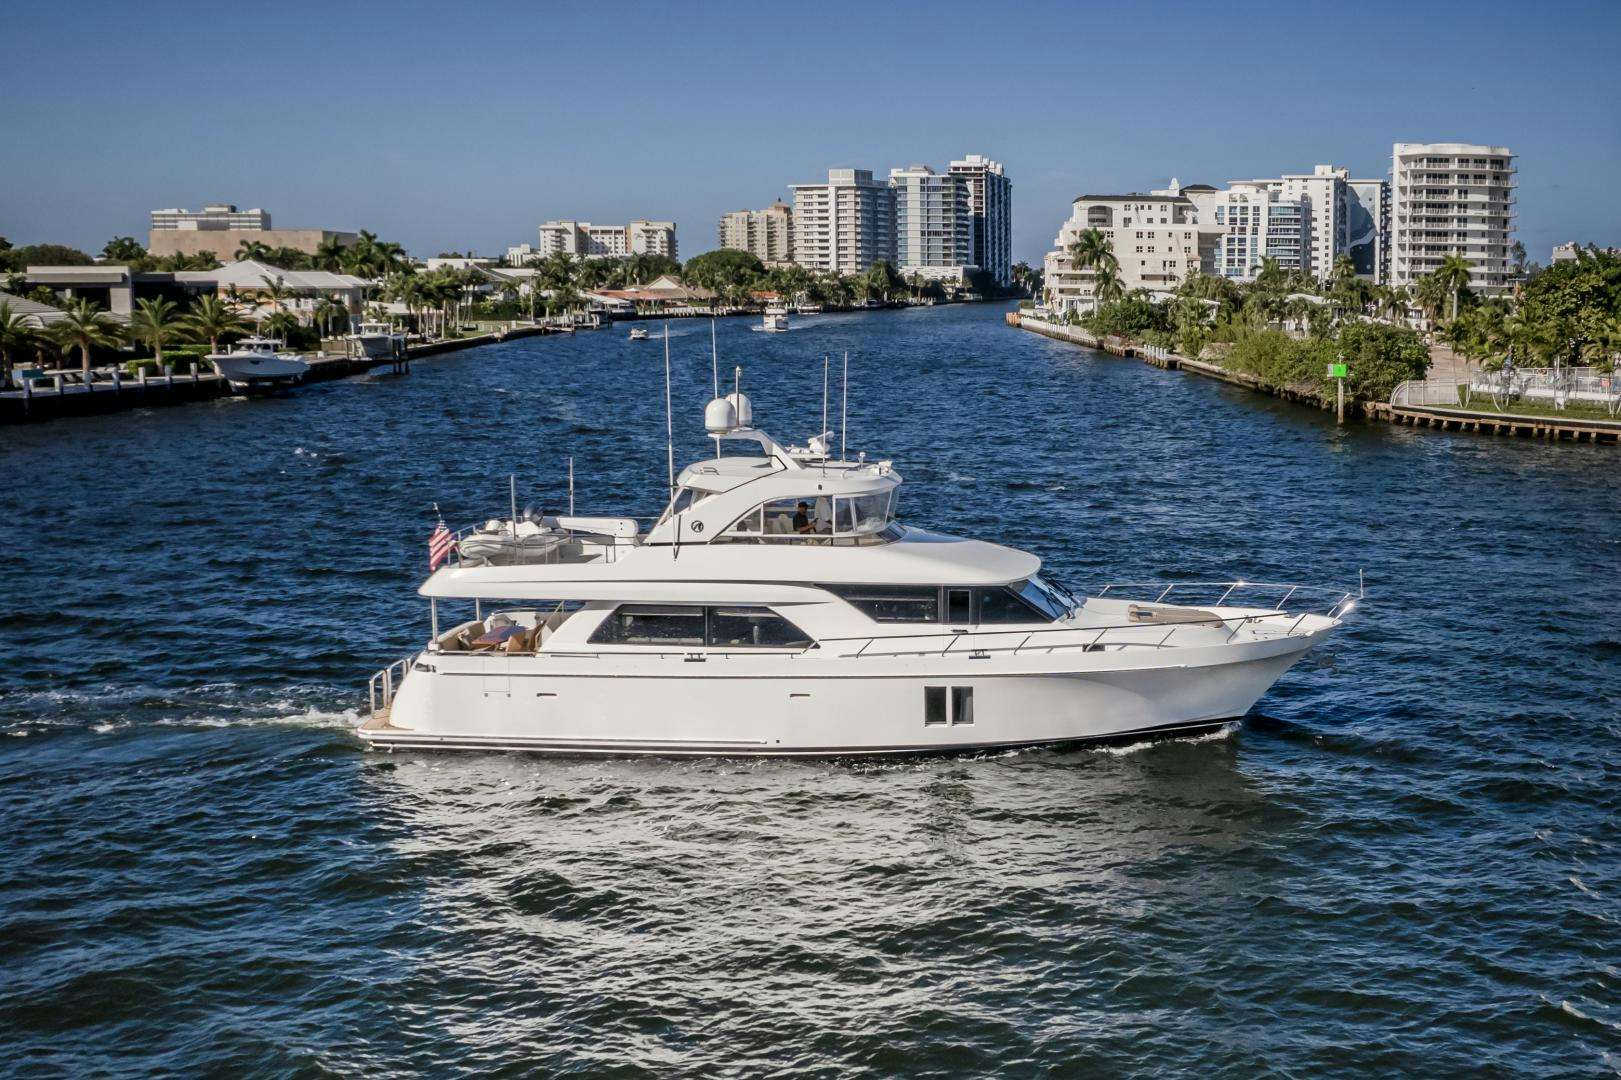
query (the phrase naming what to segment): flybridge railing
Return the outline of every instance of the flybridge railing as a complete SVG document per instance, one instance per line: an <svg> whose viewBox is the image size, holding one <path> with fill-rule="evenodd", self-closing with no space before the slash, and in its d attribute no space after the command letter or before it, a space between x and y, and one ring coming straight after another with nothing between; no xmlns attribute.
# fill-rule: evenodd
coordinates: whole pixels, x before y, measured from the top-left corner
<svg viewBox="0 0 1621 1080"><path fill-rule="evenodd" d="M945 630L920 634L872 635L819 639L819 646L862 643L855 651L841 654L846 657L964 655L971 659L987 658L992 654L1050 653L1059 650L1101 651L1108 648L1167 648L1177 629L1196 626L1229 629L1223 643L1230 642L1245 626L1266 621L1292 620L1277 636L1293 636L1309 615L1338 620L1348 614L1362 594L1360 587L1356 592L1326 587L1279 583L1224 582L1164 583L1111 583L1092 595L1099 598L1112 591L1143 590L1155 593L1152 599L1122 596L1112 597L1144 604L1196 608L1174 619L1156 619L1153 609L1140 621L1081 627L1056 627L1034 630ZM1224 616L1201 608L1218 607L1235 594L1259 590L1277 598L1274 603L1250 605L1248 613ZM1216 602L1192 606L1173 599L1179 589L1185 594L1199 589L1220 597ZM1152 631L1162 628L1166 631L1156 638L1144 635L1121 637L1118 631ZM1309 599L1310 603L1290 610L1287 605L1298 598ZM944 640L944 647L926 647L923 642Z"/></svg>

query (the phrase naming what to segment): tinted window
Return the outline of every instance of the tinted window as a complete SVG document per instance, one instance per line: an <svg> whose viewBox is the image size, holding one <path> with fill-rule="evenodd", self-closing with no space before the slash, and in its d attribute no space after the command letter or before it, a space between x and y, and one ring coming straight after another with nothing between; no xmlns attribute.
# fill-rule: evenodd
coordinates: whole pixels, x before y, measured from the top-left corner
<svg viewBox="0 0 1621 1080"><path fill-rule="evenodd" d="M930 623L939 621L939 590L932 587L921 587L874 585L839 585L825 587L851 604L869 617L880 622L921 622Z"/></svg>
<svg viewBox="0 0 1621 1080"><path fill-rule="evenodd" d="M645 605L627 605L619 608L592 633L589 642L603 644L699 645L704 643L704 609L700 607Z"/></svg>
<svg viewBox="0 0 1621 1080"><path fill-rule="evenodd" d="M968 589L948 589L947 594L947 622L954 623L968 623L972 621L972 591Z"/></svg>
<svg viewBox="0 0 1621 1080"><path fill-rule="evenodd" d="M716 607L709 610L709 645L716 647L807 647L812 643L810 637L786 619L766 608Z"/></svg>
<svg viewBox="0 0 1621 1080"><path fill-rule="evenodd" d="M1014 587L1027 602L1047 614L1049 620L1056 620L1067 615L1073 599L1060 592L1058 588L1038 576Z"/></svg>
<svg viewBox="0 0 1621 1080"><path fill-rule="evenodd" d="M924 714L924 724L930 726L944 726L947 722L947 687L925 687Z"/></svg>
<svg viewBox="0 0 1621 1080"><path fill-rule="evenodd" d="M1053 621L1051 616L1034 608L1008 588L986 588L978 590L979 622L983 624L1048 622Z"/></svg>

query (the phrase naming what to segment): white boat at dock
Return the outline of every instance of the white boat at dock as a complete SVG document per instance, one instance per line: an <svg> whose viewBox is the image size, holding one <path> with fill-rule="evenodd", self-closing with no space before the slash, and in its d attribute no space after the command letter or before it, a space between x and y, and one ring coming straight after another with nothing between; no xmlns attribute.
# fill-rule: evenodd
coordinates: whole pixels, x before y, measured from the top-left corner
<svg viewBox="0 0 1621 1080"><path fill-rule="evenodd" d="M404 357L406 344L406 333L379 319L361 321L353 334L348 335L348 340L354 343L359 352L367 358L381 360L396 360Z"/></svg>
<svg viewBox="0 0 1621 1080"><path fill-rule="evenodd" d="M418 590L428 600L431 635L422 649L373 676L370 713L357 731L366 744L385 749L507 749L571 755L768 756L899 755L1137 739L1209 731L1243 716L1296 661L1342 623L1357 597L1345 591L1247 583L1106 586L1083 598L1062 587L1029 552L902 524L897 507L902 478L889 461L833 454L830 431L788 447L753 425L751 403L739 392L709 402L704 419L718 456L694 462L672 479L670 504L644 535L635 518L514 515L470 533ZM753 443L752 452L721 456L722 446Z"/></svg>
<svg viewBox="0 0 1621 1080"><path fill-rule="evenodd" d="M309 364L299 357L281 354L277 350L281 340L261 337L250 337L239 340L228 352L211 354L207 357L217 374L228 382L233 391L241 393L259 393L294 385L302 380L309 370Z"/></svg>

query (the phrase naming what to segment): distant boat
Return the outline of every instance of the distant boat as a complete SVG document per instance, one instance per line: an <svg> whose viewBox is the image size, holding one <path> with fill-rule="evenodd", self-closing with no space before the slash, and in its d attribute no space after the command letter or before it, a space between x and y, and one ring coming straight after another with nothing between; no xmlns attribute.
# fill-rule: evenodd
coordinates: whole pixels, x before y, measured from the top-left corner
<svg viewBox="0 0 1621 1080"><path fill-rule="evenodd" d="M784 332L789 329L787 308L774 305L766 308L759 329L765 332Z"/></svg>
<svg viewBox="0 0 1621 1080"><path fill-rule="evenodd" d="M301 381L309 370L309 364L299 357L282 355L275 350L281 342L273 338L250 337L239 340L229 352L209 355L208 359L219 376L228 382L233 391L240 393L259 393L293 385Z"/></svg>
<svg viewBox="0 0 1621 1080"><path fill-rule="evenodd" d="M649 337L649 333L644 327L632 327L629 332L629 340L647 340Z"/></svg>
<svg viewBox="0 0 1621 1080"><path fill-rule="evenodd" d="M795 308L795 312L802 315L819 314L823 313L824 309L822 304L813 302L799 303Z"/></svg>
<svg viewBox="0 0 1621 1080"><path fill-rule="evenodd" d="M363 355L371 359L386 360L395 359L403 355L405 347L405 335L386 322L378 321L362 321L355 333L348 335L349 340L356 342Z"/></svg>

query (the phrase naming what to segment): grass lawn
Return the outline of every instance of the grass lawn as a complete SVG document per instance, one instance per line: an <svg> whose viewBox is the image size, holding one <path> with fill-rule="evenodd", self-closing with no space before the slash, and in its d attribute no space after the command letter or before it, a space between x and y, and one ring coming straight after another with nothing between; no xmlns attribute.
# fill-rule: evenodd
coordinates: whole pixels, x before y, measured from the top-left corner
<svg viewBox="0 0 1621 1080"><path fill-rule="evenodd" d="M1621 421L1621 413L1612 415L1600 406L1584 402L1568 404L1564 409L1557 409L1551 401L1535 400L1512 400L1505 407L1495 404L1489 395L1477 392L1470 395L1467 405L1461 404L1455 407L1486 413L1579 420ZM1464 400L1464 386L1459 386L1459 402Z"/></svg>

